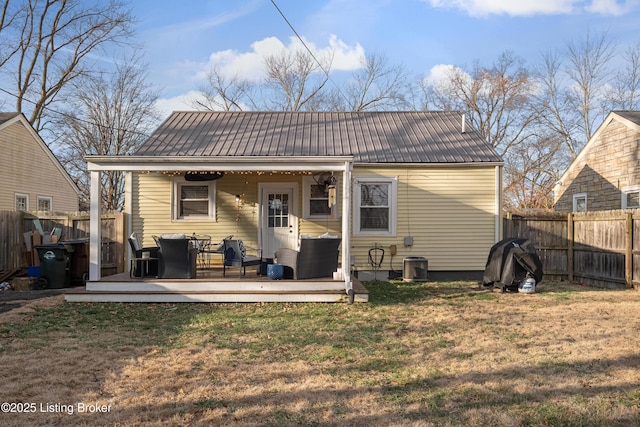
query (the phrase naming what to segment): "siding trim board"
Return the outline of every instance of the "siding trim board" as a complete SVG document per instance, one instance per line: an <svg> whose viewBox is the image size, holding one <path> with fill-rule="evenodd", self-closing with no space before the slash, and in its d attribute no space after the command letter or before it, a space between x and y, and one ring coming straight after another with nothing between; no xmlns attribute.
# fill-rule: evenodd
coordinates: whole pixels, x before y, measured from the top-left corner
<svg viewBox="0 0 640 427"><path fill-rule="evenodd" d="M333 168L337 170L344 168L344 163L353 161L353 156L282 156L278 157L264 156L247 157L237 156L217 156L213 157L201 156L156 156L152 157L138 156L87 156L88 170L93 171L121 170L126 171L157 171L161 172L172 171L178 172L195 171L267 171L327 171Z"/></svg>
<svg viewBox="0 0 640 427"><path fill-rule="evenodd" d="M488 167L503 166L505 162L462 162L440 163L362 163L358 162L356 166L363 167L377 167L381 166L388 167L416 168L435 167L450 167L452 168L463 167L467 168L472 167Z"/></svg>

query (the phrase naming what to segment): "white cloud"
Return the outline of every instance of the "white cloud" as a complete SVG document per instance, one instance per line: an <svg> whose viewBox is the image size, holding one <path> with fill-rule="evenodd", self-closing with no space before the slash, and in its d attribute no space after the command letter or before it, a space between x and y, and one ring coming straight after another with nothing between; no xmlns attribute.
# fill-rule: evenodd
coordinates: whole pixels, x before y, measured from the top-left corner
<svg viewBox="0 0 640 427"><path fill-rule="evenodd" d="M270 37L253 43L249 52L239 52L235 50L225 50L212 53L207 64L203 64L197 76L200 80L205 77L207 71L215 66L226 76L238 76L253 81L259 81L265 77L264 58L285 51L307 50L301 41L296 38L290 38L288 46L275 37ZM318 60L328 57L333 57L331 68L334 71L351 71L362 67L362 59L365 55L364 48L359 44L350 46L333 35L328 39L328 45L324 47L319 47L308 41L303 41Z"/></svg>
<svg viewBox="0 0 640 427"><path fill-rule="evenodd" d="M170 98L159 98L155 105L163 120L171 113L174 111L191 111L196 110L193 106L193 102L201 96L198 91L192 91Z"/></svg>
<svg viewBox="0 0 640 427"><path fill-rule="evenodd" d="M625 13L638 4L639 0L593 0L589 1L581 0L422 0L437 8L454 8L463 10L473 16L484 16L494 14L504 14L514 16L549 15L554 14L566 14L575 13L582 10L592 13L611 15L619 15Z"/></svg>
<svg viewBox="0 0 640 427"><path fill-rule="evenodd" d="M578 1L574 0L520 0L516 1L512 0L426 0L431 6L439 8L455 8L463 10L473 16L483 16L492 14L523 15L548 14L570 13L573 9L573 5Z"/></svg>
<svg viewBox="0 0 640 427"><path fill-rule="evenodd" d="M210 55L208 63L202 65L197 77L203 79L210 68L217 67L225 76L238 76L251 81L258 81L264 77L264 69L263 58L281 51L286 48L280 40L275 37L270 37L259 41L254 42L251 46L251 51L245 52L240 52L233 50L227 50L215 52Z"/></svg>
<svg viewBox="0 0 640 427"><path fill-rule="evenodd" d="M442 93L455 93L457 90L450 79L454 74L465 81L467 85L470 85L472 80L471 76L459 67L449 64L439 64L432 67L428 75L424 79L424 83L434 89Z"/></svg>
<svg viewBox="0 0 640 427"><path fill-rule="evenodd" d="M254 12L263 3L259 0L252 0L252 1L240 4L236 8L217 14L201 13L199 18L185 21L180 21L167 25L155 28L149 31L148 37L155 41L154 45L162 45L166 43L173 43L177 40L191 39L193 37L201 37L204 31L211 30L237 20ZM157 43L159 38L164 43Z"/></svg>
<svg viewBox="0 0 640 427"><path fill-rule="evenodd" d="M432 67L428 75L424 79L425 83L431 86L437 86L446 79L447 76L451 74L451 72L460 67L448 64L439 64Z"/></svg>
<svg viewBox="0 0 640 427"><path fill-rule="evenodd" d="M352 47L351 47L339 39L335 35L331 35L329 42L329 46L323 49L324 53L328 55L333 54L332 70L349 71L353 71L361 68L365 57L365 52L363 47L359 43Z"/></svg>
<svg viewBox="0 0 640 427"><path fill-rule="evenodd" d="M286 51L306 50L301 41L296 38L290 38L288 46L275 37L269 37L252 43L249 50L245 52L230 49L215 52L210 55L208 62L183 62L168 70L164 73L177 81L188 81L194 89L205 80L208 71L215 66L223 75L231 78L237 76L255 82L261 81L265 76L264 61L266 57ZM336 36L332 35L328 40L326 46L320 47L310 42L305 40L306 45L318 60L328 57L332 57L331 71L351 71L361 68L365 54L364 48L359 44L351 46L342 41ZM189 92L160 100L155 104L164 117L173 111L188 110L194 110L193 103L198 97L197 89Z"/></svg>
<svg viewBox="0 0 640 427"><path fill-rule="evenodd" d="M587 6L586 10L592 13L595 13L603 15L612 15L619 16L625 14L638 5L640 1L636 0L619 1L617 0L593 0L591 5Z"/></svg>

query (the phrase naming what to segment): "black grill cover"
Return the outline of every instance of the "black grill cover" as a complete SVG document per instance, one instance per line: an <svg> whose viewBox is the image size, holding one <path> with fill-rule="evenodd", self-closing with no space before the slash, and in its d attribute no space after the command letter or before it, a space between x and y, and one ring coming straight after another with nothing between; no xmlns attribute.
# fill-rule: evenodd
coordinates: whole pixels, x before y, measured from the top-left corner
<svg viewBox="0 0 640 427"><path fill-rule="evenodd" d="M496 243L490 250L485 269L483 280L485 286L494 285L495 287L508 288L517 287L519 283L529 275L535 279L537 284L543 279L543 271L541 262L536 253L536 250L529 240L521 238L509 238Z"/></svg>

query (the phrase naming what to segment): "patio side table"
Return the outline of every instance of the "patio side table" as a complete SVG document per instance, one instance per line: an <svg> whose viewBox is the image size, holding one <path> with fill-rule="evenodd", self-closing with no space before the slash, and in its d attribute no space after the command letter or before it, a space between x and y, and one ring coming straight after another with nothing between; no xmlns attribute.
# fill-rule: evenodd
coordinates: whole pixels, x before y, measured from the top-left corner
<svg viewBox="0 0 640 427"><path fill-rule="evenodd" d="M280 264L268 264L267 267L267 275L269 279L274 280L278 280L283 279L284 273L284 266Z"/></svg>

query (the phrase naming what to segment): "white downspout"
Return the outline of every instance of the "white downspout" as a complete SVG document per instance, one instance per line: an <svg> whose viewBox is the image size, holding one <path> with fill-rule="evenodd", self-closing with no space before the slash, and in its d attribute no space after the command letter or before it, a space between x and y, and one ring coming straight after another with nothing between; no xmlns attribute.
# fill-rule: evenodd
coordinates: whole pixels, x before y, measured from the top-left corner
<svg viewBox="0 0 640 427"><path fill-rule="evenodd" d="M344 165L343 180L343 184L342 217L342 264L341 262L343 276L345 283L345 288L346 292L349 296L349 302L353 302L354 294L350 273L350 261L351 233L350 229L351 209L351 178L352 164L350 161L346 161Z"/></svg>
<svg viewBox="0 0 640 427"><path fill-rule="evenodd" d="M101 172L93 170L90 173L91 182L90 193L90 237L89 266L89 280L94 281L99 280L101 276L101 243L102 239L101 230Z"/></svg>

